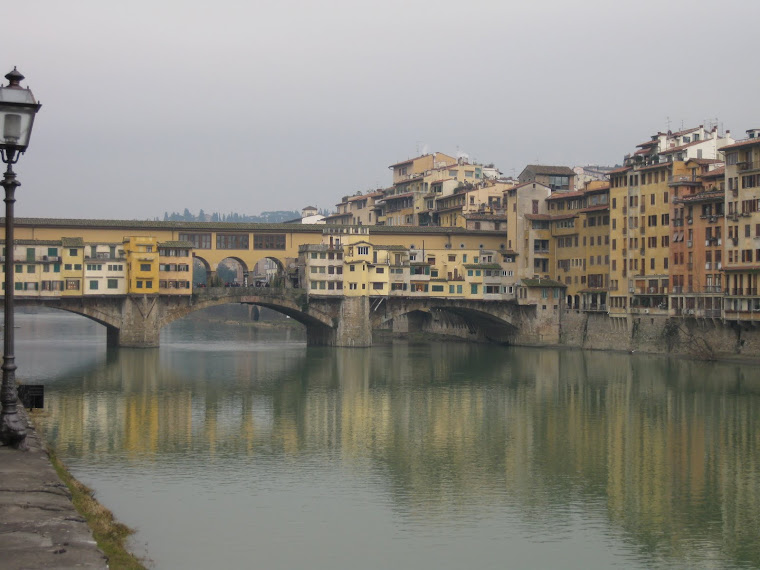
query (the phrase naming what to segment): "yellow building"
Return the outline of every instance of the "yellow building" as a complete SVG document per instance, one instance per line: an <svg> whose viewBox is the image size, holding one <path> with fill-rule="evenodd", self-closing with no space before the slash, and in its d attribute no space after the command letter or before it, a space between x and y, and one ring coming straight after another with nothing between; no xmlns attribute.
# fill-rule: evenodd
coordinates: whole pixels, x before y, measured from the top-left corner
<svg viewBox="0 0 760 570"><path fill-rule="evenodd" d="M44 297L52 295L59 296L63 286L61 278L61 266L59 254L61 241L31 240L15 240L13 251L14 265L14 291L17 296L30 297ZM6 248L3 242L3 257L2 272L5 273ZM2 288L5 289L4 276Z"/></svg>
<svg viewBox="0 0 760 570"><path fill-rule="evenodd" d="M174 295L192 295L192 271L193 267L192 252L192 243L184 241L166 241L158 243L159 261L159 293Z"/></svg>
<svg viewBox="0 0 760 570"><path fill-rule="evenodd" d="M580 291L585 288L586 280L587 256L587 237L580 214L585 204L583 191L569 191L567 192L555 192L547 198L548 208L552 222L552 247L554 255L554 269L556 280L566 286L567 308L579 309L581 305Z"/></svg>
<svg viewBox="0 0 760 570"><path fill-rule="evenodd" d="M726 168L725 172L726 190L725 198L726 226L723 256L725 277L725 293L724 306L725 318L739 320L760 320L760 285L758 275L760 271L760 128L747 131L748 139L720 148L725 154Z"/></svg>
<svg viewBox="0 0 760 570"><path fill-rule="evenodd" d="M81 296L83 293L83 282L84 244L83 238L70 238L66 237L61 239L62 249L62 266L63 264L62 278L64 282L64 287L63 296Z"/></svg>
<svg viewBox="0 0 760 570"><path fill-rule="evenodd" d="M628 174L633 170L628 166L610 170L610 290L609 311L610 315L625 316L629 305L628 276L627 266L628 256L626 243L628 232Z"/></svg>
<svg viewBox="0 0 760 570"><path fill-rule="evenodd" d="M147 294L155 294L159 292L159 263L158 240L154 237L132 236L124 239L123 245L128 271L128 293Z"/></svg>
<svg viewBox="0 0 760 570"><path fill-rule="evenodd" d="M394 164L388 167L393 170L393 184L412 178L434 169L438 169L457 164L457 159L448 155L441 153L434 153L423 155Z"/></svg>
<svg viewBox="0 0 760 570"><path fill-rule="evenodd" d="M610 262L610 223L609 200L609 183L603 182L593 182L588 184L584 192L583 202L584 206L579 212L580 236L581 247L585 248L584 262L586 266L585 275L581 275L581 309L585 311L597 311L606 312L608 299ZM573 297L575 307L578 299Z"/></svg>
<svg viewBox="0 0 760 570"><path fill-rule="evenodd" d="M549 272L555 269L550 256L551 227L547 199L552 194L549 187L537 182L527 182L509 188L504 191L504 203L507 220L507 240L506 249L516 252L517 260L515 271L518 279L537 277L549 278Z"/></svg>
<svg viewBox="0 0 760 570"><path fill-rule="evenodd" d="M610 276L611 294L610 313L641 312L666 315L668 310L670 241L670 208L671 194L669 185L674 174L685 174L684 163L679 161L617 169L611 172L611 215Z"/></svg>

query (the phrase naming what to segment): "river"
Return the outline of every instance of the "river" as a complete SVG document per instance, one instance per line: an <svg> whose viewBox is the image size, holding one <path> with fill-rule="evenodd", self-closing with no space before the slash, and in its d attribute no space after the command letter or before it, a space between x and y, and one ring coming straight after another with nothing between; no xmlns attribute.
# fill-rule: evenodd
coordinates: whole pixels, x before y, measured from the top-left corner
<svg viewBox="0 0 760 570"><path fill-rule="evenodd" d="M709 363L647 355L506 347L444 342L394 342L367 349L307 348L300 331L179 320L162 331L160 349L106 349L104 328L85 319L61 313L18 314L16 352L20 380L45 384L46 411L40 420L47 439L70 468L121 521L137 529L130 546L154 568L367 569L560 568L760 568L760 379L755 365L731 363Z"/></svg>

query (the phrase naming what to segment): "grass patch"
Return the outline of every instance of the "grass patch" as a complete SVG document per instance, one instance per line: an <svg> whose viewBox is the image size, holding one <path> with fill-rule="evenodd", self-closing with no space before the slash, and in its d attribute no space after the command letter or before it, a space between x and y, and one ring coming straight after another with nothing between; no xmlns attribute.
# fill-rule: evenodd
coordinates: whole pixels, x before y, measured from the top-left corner
<svg viewBox="0 0 760 570"><path fill-rule="evenodd" d="M50 460L59 477L67 486L72 494L72 501L76 509L86 520L98 545L108 559L110 569L143 570L147 569L139 559L127 551L125 544L127 539L135 531L115 519L112 513L94 498L94 491L74 478L63 463L52 450L48 449Z"/></svg>

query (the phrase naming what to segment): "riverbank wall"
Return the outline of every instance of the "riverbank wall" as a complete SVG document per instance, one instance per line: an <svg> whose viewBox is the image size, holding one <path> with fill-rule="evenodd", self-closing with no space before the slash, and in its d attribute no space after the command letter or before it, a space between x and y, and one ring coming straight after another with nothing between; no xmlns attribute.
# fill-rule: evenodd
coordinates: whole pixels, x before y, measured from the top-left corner
<svg viewBox="0 0 760 570"><path fill-rule="evenodd" d="M563 346L583 349L680 355L703 360L738 358L760 359L760 326L716 319L675 318L664 315L633 315L617 317L602 313L583 312L571 310L561 313L559 341L538 335L523 338L520 334L510 335L506 332L496 336L492 331L476 326L459 316L444 313L403 316L394 320L384 336L391 332L401 337L418 333L442 336L454 339L476 342L497 342L522 346Z"/></svg>
<svg viewBox="0 0 760 570"><path fill-rule="evenodd" d="M561 316L560 343L565 346L588 349L683 355L701 359L717 359L727 357L739 357L760 358L760 327L716 319L675 318L662 315L633 315L618 317L595 313L568 311Z"/></svg>

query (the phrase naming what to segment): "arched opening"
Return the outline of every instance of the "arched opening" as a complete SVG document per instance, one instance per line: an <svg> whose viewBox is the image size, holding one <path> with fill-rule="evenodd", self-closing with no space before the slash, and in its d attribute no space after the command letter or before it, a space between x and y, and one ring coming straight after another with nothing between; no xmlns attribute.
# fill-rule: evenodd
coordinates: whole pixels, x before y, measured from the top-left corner
<svg viewBox="0 0 760 570"><path fill-rule="evenodd" d="M212 286L235 287L247 287L250 283L248 266L243 260L237 257L227 257L220 261L216 268L215 282Z"/></svg>
<svg viewBox="0 0 760 570"><path fill-rule="evenodd" d="M210 264L203 258L196 255L193 259L193 288L204 288L208 286L211 273Z"/></svg>
<svg viewBox="0 0 760 570"><path fill-rule="evenodd" d="M107 346L118 346L119 342L119 329L115 326L98 317L91 315L84 311L62 306L40 306L38 301L29 301L17 300L15 304L19 310L19 314L26 315L31 319L33 315L38 315L39 319L35 326L39 326L43 328L49 325L45 322L45 318L49 317L54 326L57 318L69 317L66 326L70 326L71 321L70 317L75 315L90 323L101 325L105 331ZM75 329L68 334L61 335L69 339L76 338L77 333Z"/></svg>
<svg viewBox="0 0 760 570"><path fill-rule="evenodd" d="M429 309L408 307L410 310L397 314L385 322L385 328L389 325L395 333L430 333L481 341L508 344L512 344L519 329L513 324L499 317L483 311L463 307L445 306L434 306ZM374 324L382 327L382 323L377 322Z"/></svg>
<svg viewBox="0 0 760 570"><path fill-rule="evenodd" d="M161 345L165 342L183 342L198 335L196 331L205 330L210 341L221 341L225 339L240 342L307 342L307 328L301 320L293 318L284 311L276 307L230 301L194 311L164 326L161 332Z"/></svg>
<svg viewBox="0 0 760 570"><path fill-rule="evenodd" d="M298 276L294 259L283 261L275 257L271 257L267 256L260 259L254 264L250 277L253 286L264 287L298 287Z"/></svg>

